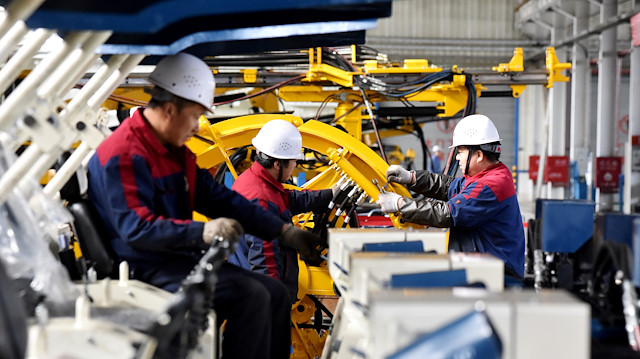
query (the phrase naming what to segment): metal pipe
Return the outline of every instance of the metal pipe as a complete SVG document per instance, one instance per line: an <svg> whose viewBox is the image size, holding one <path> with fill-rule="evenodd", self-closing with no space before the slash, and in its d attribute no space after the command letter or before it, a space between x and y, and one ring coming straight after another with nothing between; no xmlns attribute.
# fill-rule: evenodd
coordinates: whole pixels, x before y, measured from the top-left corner
<svg viewBox="0 0 640 359"><path fill-rule="evenodd" d="M614 27L601 32L599 60L598 65L598 98L597 103L598 107L597 120L597 124L596 157L613 156L613 136L615 132L615 128L616 120L615 115L616 111L615 94L617 58L616 40L617 36L617 29ZM596 191L596 205L598 211L613 209L613 195L600 193L599 188ZM601 15L602 20L612 18L617 12L617 0L604 0Z"/></svg>
<svg viewBox="0 0 640 359"><path fill-rule="evenodd" d="M12 121L13 121L19 116L21 111L29 106L35 100L34 96L36 88L48 77L56 66L75 48L77 44L82 42L88 38L90 34L89 32L76 32L70 34L59 48L52 53L35 68L7 98L4 103L0 106L0 130L6 129Z"/></svg>
<svg viewBox="0 0 640 359"><path fill-rule="evenodd" d="M13 0L2 14L4 15L0 19L0 38L5 36L8 31L13 27L15 23L21 20L24 20L30 16L45 0Z"/></svg>
<svg viewBox="0 0 640 359"><path fill-rule="evenodd" d="M640 171L633 169L634 158L632 145L635 137L636 139L640 137L640 101L629 101L629 122L627 147L626 151L625 158L630 160L624 161L624 173L625 177L624 186L624 213L630 214L634 205L638 204L640 200ZM640 97L640 46L634 46L631 52L630 59L630 83L629 98L634 99Z"/></svg>
<svg viewBox="0 0 640 359"><path fill-rule="evenodd" d="M539 156L539 161L538 172L536 181L536 185L535 198L542 198L542 185L546 163L546 159L547 155L549 138L549 123L551 115L550 113L551 111L548 99L545 104L546 112L543 132L543 136L541 148L541 152Z"/></svg>
<svg viewBox="0 0 640 359"><path fill-rule="evenodd" d="M562 82L555 82L553 87L549 89L549 99L548 103L549 111L549 115L548 156L565 156L565 150L566 114L566 83ZM556 40L562 34L565 27L565 17L559 13L553 13L554 31L552 31L552 40ZM550 181L547 185L547 198L558 199L564 199L565 191L564 187L554 186ZM567 56L566 51L562 50L556 52L558 59L561 63L566 61Z"/></svg>
<svg viewBox="0 0 640 359"><path fill-rule="evenodd" d="M74 153L63 166L62 173L56 175L52 180L53 184L48 190L47 195L52 196L60 190L81 164L83 160L91 150L99 145L99 142L93 141L84 141L81 145ZM109 64L106 71L99 71L99 77L105 77L107 73L111 73L110 81L103 83L99 91L103 93L108 91L104 98L114 90L113 82L116 86L122 80L145 55L139 55L130 61L121 61L125 57L117 57L111 65L112 70L118 64L120 64L120 71L109 70ZM25 178L32 178L38 175L48 168L55 162L57 155L55 152L61 152L62 149L52 153L48 153L40 157ZM92 103L91 99L95 98L95 94L86 102L87 106L92 110L97 110L96 106L100 106L104 99L98 103ZM75 112L82 111L79 102L74 102L79 104L74 106ZM84 99L90 95L89 91L85 91L86 95L84 95L79 99ZM95 86L91 85L88 90ZM131 57L126 58L131 59Z"/></svg>
<svg viewBox="0 0 640 359"><path fill-rule="evenodd" d="M571 83L571 104L570 129L569 133L570 139L570 147L569 151L570 161L578 163L579 175L583 182L586 170L587 152L586 143L588 134L586 130L586 126L588 115L587 89L589 86L589 79L590 73L589 62L588 45L586 41L577 41L573 44L572 53L573 55ZM583 1L575 1L576 19L573 24L573 32L574 36L588 29L589 17L589 5ZM574 199L579 197L574 193Z"/></svg>
<svg viewBox="0 0 640 359"><path fill-rule="evenodd" d="M518 176L519 144L519 107L520 109L519 102L519 98L515 98L514 122L514 162L513 169L516 181L515 180L516 194L517 192L519 180Z"/></svg>
<svg viewBox="0 0 640 359"><path fill-rule="evenodd" d="M601 12L601 25L598 26L590 30L583 30L580 34L556 43L552 41L552 47L559 48L570 45L578 41L585 39L591 35L603 33L605 31L624 23L628 22L631 17L639 12L640 12L640 8L634 8L631 10L617 15L617 4L614 12L606 12L611 16L605 17L603 16L607 8L607 1L603 0L602 4L603 4Z"/></svg>
<svg viewBox="0 0 640 359"><path fill-rule="evenodd" d="M11 28L6 35L0 38L0 64L5 62L10 52L18 45L22 38L27 34L29 30L26 26L23 21L17 21Z"/></svg>
<svg viewBox="0 0 640 359"><path fill-rule="evenodd" d="M28 62L32 58L51 35L53 33L51 30L43 29L37 29L34 33L29 42L21 46L19 50L14 54L0 71L0 92L4 92L15 80Z"/></svg>
<svg viewBox="0 0 640 359"><path fill-rule="evenodd" d="M82 44L79 48L73 49L47 79L37 88L37 96L44 99L55 101L55 95L64 91L69 89L61 85L65 84L73 83L83 75L86 68L86 58L95 59L94 51L108 39L111 34L111 31L101 31L90 35Z"/></svg>
<svg viewBox="0 0 640 359"><path fill-rule="evenodd" d="M59 154L62 153L62 150L56 151L43 151L41 155L31 165L24 175L22 177L19 182L35 180L41 178L44 173L55 163Z"/></svg>
<svg viewBox="0 0 640 359"><path fill-rule="evenodd" d="M0 178L0 205L5 203L7 199L12 192L16 184L23 178L24 174L42 154L40 147L34 143L29 146L7 170Z"/></svg>
<svg viewBox="0 0 640 359"><path fill-rule="evenodd" d="M496 46L509 47L539 47L546 45L537 40L521 40L499 39L479 39L457 38L450 38L446 39L432 38L398 37L367 36L367 43L386 44L426 45L440 46L453 45L467 47L483 47L483 48Z"/></svg>
<svg viewBox="0 0 640 359"><path fill-rule="evenodd" d="M146 55L142 54L135 54L128 57L124 62L118 71L114 72L95 93L88 101L88 106L93 109L97 110L98 108L123 80L132 70L135 66L139 64Z"/></svg>
<svg viewBox="0 0 640 359"><path fill-rule="evenodd" d="M131 56L127 55L116 55L111 58L108 63L101 67L94 75L80 92L70 103L68 107L61 117L62 121L72 124L71 121L81 115L81 106L86 105L88 106L89 98L94 95L98 87L105 84L104 80L113 74L118 68L122 68L117 78L125 77L135 65L131 66L131 63L124 63ZM62 166L50 182L45 188L45 194L49 196L54 196L72 176L83 161L99 143L90 143L88 141L82 143L73 153ZM132 61L138 64L142 57L135 59ZM109 83L105 86L110 87Z"/></svg>
<svg viewBox="0 0 640 359"><path fill-rule="evenodd" d="M62 121L66 121L66 119L71 118L73 114L77 109L86 104L91 96L93 96L100 86L104 85L105 81L117 70L121 67L123 63L130 55L114 55L109 59L107 63L100 67L87 83L82 88L78 93L69 103L66 109L62 112L60 117Z"/></svg>
<svg viewBox="0 0 640 359"><path fill-rule="evenodd" d="M51 197L57 193L67 182L82 164L82 163L86 156L90 154L92 150L87 144L81 143L55 174L55 175L43 190L45 195Z"/></svg>

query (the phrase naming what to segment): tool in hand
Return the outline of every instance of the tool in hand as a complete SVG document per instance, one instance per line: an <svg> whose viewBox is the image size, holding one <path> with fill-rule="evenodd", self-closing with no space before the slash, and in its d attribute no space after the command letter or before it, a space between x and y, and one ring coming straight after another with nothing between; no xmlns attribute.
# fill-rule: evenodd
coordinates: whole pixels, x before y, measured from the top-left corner
<svg viewBox="0 0 640 359"><path fill-rule="evenodd" d="M390 182L387 181L385 185L381 188L377 179L372 179L372 183L376 186L381 193L387 192L385 191L390 183Z"/></svg>

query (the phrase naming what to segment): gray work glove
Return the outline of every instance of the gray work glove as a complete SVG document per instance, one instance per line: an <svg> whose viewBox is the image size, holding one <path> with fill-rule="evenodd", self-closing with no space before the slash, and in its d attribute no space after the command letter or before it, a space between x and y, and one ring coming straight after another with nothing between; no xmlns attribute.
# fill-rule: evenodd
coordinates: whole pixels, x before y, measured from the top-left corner
<svg viewBox="0 0 640 359"><path fill-rule="evenodd" d="M387 213L395 213L399 211L398 203L402 196L392 192L383 192L378 195L378 199L376 202L376 204L380 205L382 212Z"/></svg>
<svg viewBox="0 0 640 359"><path fill-rule="evenodd" d="M386 173L386 177L389 182L394 182L402 184L411 184L415 183L415 171L409 171L398 165L392 165L388 167Z"/></svg>
<svg viewBox="0 0 640 359"><path fill-rule="evenodd" d="M290 224L280 235L280 242L288 247L295 248L300 254L301 259L306 263L310 265L317 266L323 261L320 255L320 251L317 247L321 245L321 238L310 232L291 225Z"/></svg>
<svg viewBox="0 0 640 359"><path fill-rule="evenodd" d="M229 218L221 217L204 223L204 228L202 236L205 243L210 244L219 236L227 240L232 244L237 242L240 235L244 233L243 227L241 225L237 220Z"/></svg>

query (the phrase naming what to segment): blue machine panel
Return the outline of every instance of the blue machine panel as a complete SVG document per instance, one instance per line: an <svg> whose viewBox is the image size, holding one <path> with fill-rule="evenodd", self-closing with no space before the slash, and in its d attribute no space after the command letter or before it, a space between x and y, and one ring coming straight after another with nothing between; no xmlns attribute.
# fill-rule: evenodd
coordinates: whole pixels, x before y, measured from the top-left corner
<svg viewBox="0 0 640 359"><path fill-rule="evenodd" d="M441 359L466 358L485 359L499 359L502 355L502 342L485 312L472 311L472 312L431 333L420 336L408 346L387 357L387 359L416 359L420 358Z"/></svg>
<svg viewBox="0 0 640 359"><path fill-rule="evenodd" d="M547 252L574 253L588 241L593 236L594 230L594 221L595 203L589 201L569 200L554 200L542 199L537 201L536 210L536 214L537 218L542 219L541 228L542 249Z"/></svg>
<svg viewBox="0 0 640 359"><path fill-rule="evenodd" d="M424 252L423 242L419 240L415 241L393 242L368 243L363 244L363 251L370 252Z"/></svg>
<svg viewBox="0 0 640 359"><path fill-rule="evenodd" d="M460 270L441 271L405 274L395 274L391 276L390 285L393 288L438 288L458 286L463 286L467 285L466 269L458 269Z"/></svg>
<svg viewBox="0 0 640 359"><path fill-rule="evenodd" d="M620 243L628 244L631 249L635 249L632 238L633 228L633 223L635 219L640 218L640 215L630 215L619 213L610 213L600 213L596 219L596 237L599 241L606 240L611 240Z"/></svg>

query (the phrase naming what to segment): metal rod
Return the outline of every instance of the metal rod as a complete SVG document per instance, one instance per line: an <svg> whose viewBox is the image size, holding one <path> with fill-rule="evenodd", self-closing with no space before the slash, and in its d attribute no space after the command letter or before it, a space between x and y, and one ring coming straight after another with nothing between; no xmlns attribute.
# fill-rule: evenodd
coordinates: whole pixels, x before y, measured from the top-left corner
<svg viewBox="0 0 640 359"><path fill-rule="evenodd" d="M0 205L5 203L10 194L12 193L15 186L22 178L24 174L42 154L40 147L36 144L31 144L22 154L7 170L0 178Z"/></svg>
<svg viewBox="0 0 640 359"><path fill-rule="evenodd" d="M79 48L73 49L46 80L38 88L37 93L38 97L50 100L53 100L56 94L67 90L67 88L60 86L64 83L75 83L84 73L84 69L82 65L85 63L87 58L94 58L94 53L95 49L106 41L112 33L109 31L101 31L90 35L82 44Z"/></svg>
<svg viewBox="0 0 640 359"><path fill-rule="evenodd" d="M120 68L116 79L110 81L120 81L119 77L125 77L135 65L131 63L138 63L143 58L140 56L127 63L124 62L131 57L128 55L118 55L112 57L107 64L101 67L80 92L71 102L69 106L61 117L64 122L70 123L80 115L82 115L82 106L85 105L95 111L89 104L89 98L95 94L95 90L100 86L111 86L109 82L104 82L105 79L112 75ZM97 147L100 143L91 143L91 141L85 141L80 145L58 171L51 181L45 188L45 194L48 196L54 196L64 185L91 152L93 148Z"/></svg>
<svg viewBox="0 0 640 359"><path fill-rule="evenodd" d="M89 32L76 32L70 34L59 48L51 54L35 68L15 90L11 93L0 107L0 130L4 130L19 116L21 111L29 106L35 100L33 95L36 89L51 73L56 66L75 48L78 43L82 42L88 38L90 34Z"/></svg>
<svg viewBox="0 0 640 359"><path fill-rule="evenodd" d="M29 63L30 59L36 54L38 50L53 33L51 30L41 29L37 29L34 33L29 42L21 46L19 50L14 54L0 71L0 92L4 92L15 80L23 69L25 68L25 64Z"/></svg>
<svg viewBox="0 0 640 359"><path fill-rule="evenodd" d="M62 151L50 151L43 151L42 153L26 172L19 181L20 182L40 179L44 173L54 164L58 156ZM30 146L34 144L32 143Z"/></svg>
<svg viewBox="0 0 640 359"><path fill-rule="evenodd" d="M92 152L91 148L86 143L81 143L78 147L65 162L56 173L55 175L43 190L44 194L51 197L57 193L67 182L82 164L82 163L86 156Z"/></svg>
<svg viewBox="0 0 640 359"><path fill-rule="evenodd" d="M3 15L0 19L0 37L4 37L6 34L17 21L24 20L30 16L45 0L13 0L3 13Z"/></svg>
<svg viewBox="0 0 640 359"><path fill-rule="evenodd" d="M61 120L65 121L67 119L72 118L75 110L86 104L91 96L93 96L100 86L104 85L105 81L116 71L121 67L123 63L130 55L114 55L109 59L107 63L100 67L87 83L82 88L78 93L69 103L66 109L61 114Z"/></svg>
<svg viewBox="0 0 640 359"><path fill-rule="evenodd" d="M102 87L98 89L94 95L88 100L89 107L93 109L97 109L115 89L120 83L146 55L142 54L135 54L126 59L119 70L115 72L107 79Z"/></svg>
<svg viewBox="0 0 640 359"><path fill-rule="evenodd" d="M11 28L6 35L0 38L0 64L5 62L11 51L20 43L21 39L25 37L29 30L26 26L23 21L17 21Z"/></svg>
<svg viewBox="0 0 640 359"><path fill-rule="evenodd" d="M386 155L382 146L381 139L375 123L375 118L372 113L371 104L366 96L366 94L363 88L360 88L364 102L372 124L379 148L380 153L382 158L386 163L387 161Z"/></svg>

